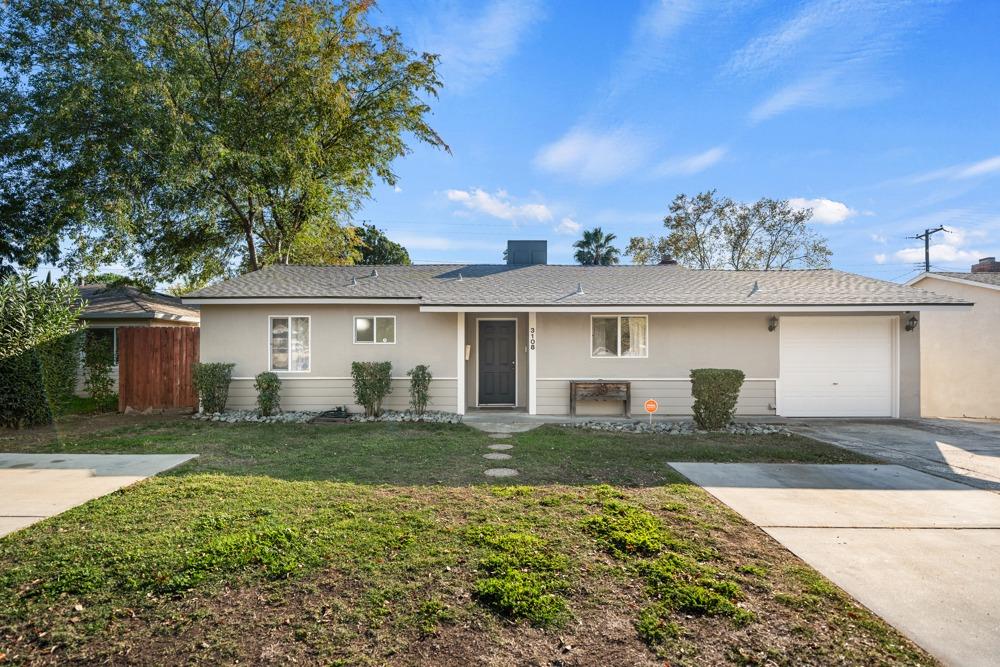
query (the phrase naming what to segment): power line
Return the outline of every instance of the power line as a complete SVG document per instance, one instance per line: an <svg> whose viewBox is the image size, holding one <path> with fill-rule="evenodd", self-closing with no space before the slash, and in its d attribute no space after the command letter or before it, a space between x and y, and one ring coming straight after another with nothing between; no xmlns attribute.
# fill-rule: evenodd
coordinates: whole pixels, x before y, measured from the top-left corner
<svg viewBox="0 0 1000 667"><path fill-rule="evenodd" d="M941 232L952 233L943 226L938 227L933 229L925 229L924 234L918 234L909 238L920 240L924 240L925 252L924 271L929 273L931 268L930 263L930 237L936 233Z"/></svg>

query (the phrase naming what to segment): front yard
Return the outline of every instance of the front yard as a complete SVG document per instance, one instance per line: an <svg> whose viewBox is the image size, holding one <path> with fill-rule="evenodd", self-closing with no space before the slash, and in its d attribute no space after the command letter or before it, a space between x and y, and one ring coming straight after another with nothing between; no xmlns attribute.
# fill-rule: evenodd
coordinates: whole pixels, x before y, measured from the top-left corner
<svg viewBox="0 0 1000 667"><path fill-rule="evenodd" d="M202 456L190 464L0 540L0 662L164 663L503 664L579 665L602 664L931 664L933 660L756 529L667 468L669 460L864 462L849 452L794 436L634 436L545 427L507 439L521 474L514 485L486 483L487 445L498 441L465 426L374 424L342 426L209 424L183 419L96 420L76 417L56 431L0 436L0 451L154 453L195 452Z"/></svg>

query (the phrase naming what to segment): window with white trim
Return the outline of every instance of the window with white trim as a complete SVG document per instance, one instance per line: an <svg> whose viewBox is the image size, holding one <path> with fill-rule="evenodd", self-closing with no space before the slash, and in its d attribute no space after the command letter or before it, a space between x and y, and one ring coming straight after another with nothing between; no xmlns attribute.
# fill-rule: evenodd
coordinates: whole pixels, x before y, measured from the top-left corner
<svg viewBox="0 0 1000 667"><path fill-rule="evenodd" d="M396 344L396 316L355 316L354 321L354 344Z"/></svg>
<svg viewBox="0 0 1000 667"><path fill-rule="evenodd" d="M118 358L117 335L117 327L97 327L88 327L86 330L86 336L88 340L98 340L102 341L111 349L113 357L113 365L117 366L119 362Z"/></svg>
<svg viewBox="0 0 1000 667"><path fill-rule="evenodd" d="M270 371L307 372L310 368L310 318L306 316L270 316L269 321L269 337Z"/></svg>
<svg viewBox="0 0 1000 667"><path fill-rule="evenodd" d="M593 315L591 319L591 358L648 358L648 318L644 315Z"/></svg>

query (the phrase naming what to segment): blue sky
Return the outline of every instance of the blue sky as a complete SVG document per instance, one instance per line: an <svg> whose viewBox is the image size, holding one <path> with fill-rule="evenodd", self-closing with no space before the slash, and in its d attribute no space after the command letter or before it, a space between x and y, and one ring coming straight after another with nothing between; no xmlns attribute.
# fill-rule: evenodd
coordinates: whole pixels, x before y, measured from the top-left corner
<svg viewBox="0 0 1000 667"><path fill-rule="evenodd" d="M385 0L377 7L377 21L398 27L411 47L441 54L444 88L434 107L433 125L452 147L451 155L422 146L396 164L399 186L381 186L360 214L406 245L417 262L499 262L507 238L548 238L551 262L571 262L571 245L582 229L599 225L622 239L663 232L662 219L674 195L714 188L735 199L784 198L815 207L814 227L829 239L836 268L892 280L911 278L923 252L921 243L905 237L942 223L954 232L934 236L933 267L964 270L980 256L1000 255L1000 66L1000 3L991 1L820 0L800 2L709 1L635 2L512 0L419 3Z"/></svg>

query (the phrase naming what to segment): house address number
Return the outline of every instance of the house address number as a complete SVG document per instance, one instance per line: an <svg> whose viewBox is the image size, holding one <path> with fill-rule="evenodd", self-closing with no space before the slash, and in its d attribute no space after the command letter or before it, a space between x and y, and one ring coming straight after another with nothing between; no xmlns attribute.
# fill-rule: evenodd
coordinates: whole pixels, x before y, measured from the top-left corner
<svg viewBox="0 0 1000 667"><path fill-rule="evenodd" d="M534 327L529 327L529 350L536 350L536 331Z"/></svg>

